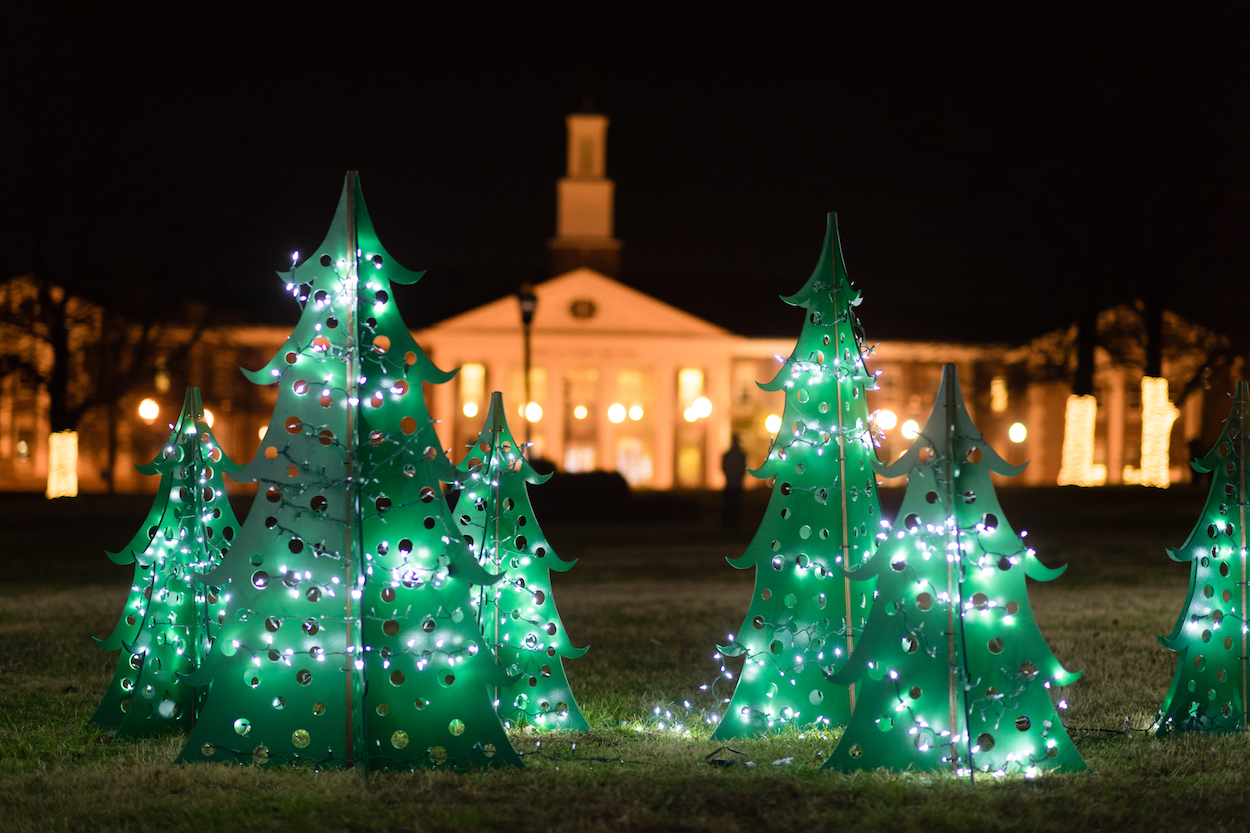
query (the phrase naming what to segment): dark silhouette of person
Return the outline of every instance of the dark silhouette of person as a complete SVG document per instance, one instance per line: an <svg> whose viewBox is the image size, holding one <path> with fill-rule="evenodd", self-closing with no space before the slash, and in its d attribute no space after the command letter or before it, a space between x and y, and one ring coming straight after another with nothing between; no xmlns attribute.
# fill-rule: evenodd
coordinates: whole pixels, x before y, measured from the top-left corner
<svg viewBox="0 0 1250 833"><path fill-rule="evenodd" d="M730 448L722 455L722 468L725 478L722 506L721 529L728 531L737 531L742 504L743 480L746 473L746 457L740 443L738 435L732 435Z"/></svg>

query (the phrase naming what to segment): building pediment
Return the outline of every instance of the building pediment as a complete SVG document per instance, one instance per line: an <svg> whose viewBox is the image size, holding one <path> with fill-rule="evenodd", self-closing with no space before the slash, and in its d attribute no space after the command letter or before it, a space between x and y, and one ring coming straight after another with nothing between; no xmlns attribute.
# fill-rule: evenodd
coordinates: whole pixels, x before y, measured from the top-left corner
<svg viewBox="0 0 1250 833"><path fill-rule="evenodd" d="M660 336L689 338L732 336L730 332L707 321L678 309L591 269L579 268L534 286L537 303L533 324L534 334L576 333L580 334ZM483 332L521 332L520 314L515 296L506 296L495 301L445 320L431 327L427 332L445 334Z"/></svg>

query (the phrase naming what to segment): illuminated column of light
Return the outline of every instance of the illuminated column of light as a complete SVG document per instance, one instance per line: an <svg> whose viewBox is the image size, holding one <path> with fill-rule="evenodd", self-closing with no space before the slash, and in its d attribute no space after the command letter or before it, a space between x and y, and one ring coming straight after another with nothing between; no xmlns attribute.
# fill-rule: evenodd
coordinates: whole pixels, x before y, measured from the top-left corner
<svg viewBox="0 0 1250 833"><path fill-rule="evenodd" d="M1180 413L1168 399L1168 382L1164 377L1143 377L1141 385L1142 419L1141 472L1140 485L1168 488L1170 484L1170 460L1169 455L1171 428Z"/></svg>
<svg viewBox="0 0 1250 833"><path fill-rule="evenodd" d="M1093 463L1097 406L1095 397L1091 395L1082 396L1070 395L1066 402L1061 468L1057 481L1058 485L1070 485L1087 486L1102 485L1105 479L1105 471L1101 478Z"/></svg>
<svg viewBox="0 0 1250 833"><path fill-rule="evenodd" d="M78 495L78 482L76 470L78 453L78 433L72 430L53 433L49 435L49 458L46 497L50 499L64 496L73 497Z"/></svg>

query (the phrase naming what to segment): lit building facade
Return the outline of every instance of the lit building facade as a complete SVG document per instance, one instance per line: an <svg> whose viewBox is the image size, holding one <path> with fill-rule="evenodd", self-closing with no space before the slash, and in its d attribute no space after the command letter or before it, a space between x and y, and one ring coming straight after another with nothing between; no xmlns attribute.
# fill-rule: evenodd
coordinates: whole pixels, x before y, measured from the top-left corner
<svg viewBox="0 0 1250 833"><path fill-rule="evenodd" d="M753 467L761 464L782 411L781 394L761 391L793 347L794 337L752 338L732 333L585 267L534 286L537 305L532 327L529 428L534 454L550 460L559 471L618 470L635 488L722 488L721 456L737 433ZM1075 333L1058 331L1021 345L891 341L877 342L867 364L882 374L868 404L878 413L882 460L896 458L910 443L910 423L922 423L932 406L943 363L957 364L968 408L987 439L1011 464L1030 463L1016 484L1055 485L1062 466L1067 402ZM104 407L89 412L79 425L79 490L106 492L110 458L117 492L149 491L157 484L132 468L156 455L187 385L199 386L222 448L236 461L250 460L277 401L275 388L251 385L237 368L262 366L281 346L290 331L285 326L222 327L206 332L181 365L165 367L158 351L151 383L118 401L113 420ZM461 369L455 380L425 390L442 441L456 462L479 432L491 391L502 391L518 438L526 431L522 331L516 296L507 296L413 334L440 367ZM1113 332L1137 312L1121 306L1100 317L1101 340L1113 346L1097 348L1093 421L1089 459L1097 485L1141 482L1143 438L1142 366L1133 353L1115 349ZM1164 374L1174 399L1197 377L1203 381L1184 398L1165 433L1169 481L1187 481L1190 440L1213 441L1220 429L1233 379L1241 377L1239 361L1203 375L1215 335L1170 314L1165 316ZM48 396L13 373L0 380L0 490L42 492L48 475ZM189 334L173 329L165 335L171 346ZM160 411L139 411L146 399Z"/></svg>
<svg viewBox="0 0 1250 833"><path fill-rule="evenodd" d="M413 333L439 367L461 369L453 381L425 391L441 440L455 462L480 431L492 390L502 391L518 438L528 429L534 453L566 472L615 470L638 489L719 488L725 484L719 461L736 433L753 467L762 463L782 414L781 393L764 393L756 384L770 381L793 346L802 322L797 311L792 335L776 338L743 337L644 294L614 279L620 266L621 243L614 235L614 184L606 175L607 117L586 112L569 116L567 172L557 183L556 237L548 241L554 277L536 286L528 402L525 393L522 325L516 297L511 295ZM900 456L930 411L945 362L957 364L967 406L988 441L1012 464L1030 463L1015 484L1053 485L1076 468L1076 481L1094 485L1187 480L1190 440L1216 438L1240 364L1212 361L1227 346L1220 336L1165 313L1163 371L1173 398L1186 392L1179 411L1160 398L1161 387L1142 384L1141 310L1123 305L1100 316L1093 399L1076 408L1088 424L1079 438L1065 425L1075 353L1075 329L1053 332L1021 345L886 341L877 343L867 364L882 375L868 402L878 413L882 461ZM246 326L209 329L176 367L164 358L190 332L172 328L164 336L170 350L153 350L152 384L84 416L79 428L78 488L87 492L152 490L158 484L133 470L154 457L188 385L198 386L223 449L237 462L253 456L276 403L276 390L249 384L237 369L263 367L290 334L286 327ZM48 396L19 372L0 377L0 491L43 491L48 475ZM0 327L4 348L46 362L48 355L30 335ZM79 349L89 350L93 314L85 310ZM24 296L19 277L5 284L7 304ZM1143 463L1142 447L1155 449L1153 460Z"/></svg>

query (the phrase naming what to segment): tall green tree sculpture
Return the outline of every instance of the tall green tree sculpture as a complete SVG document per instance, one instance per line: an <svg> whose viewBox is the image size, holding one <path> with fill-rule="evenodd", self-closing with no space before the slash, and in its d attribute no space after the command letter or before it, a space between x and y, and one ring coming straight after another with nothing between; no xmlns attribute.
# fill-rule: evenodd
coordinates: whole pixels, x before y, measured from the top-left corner
<svg viewBox="0 0 1250 833"><path fill-rule="evenodd" d="M1246 728L1248 648L1244 614L1247 602L1247 438L1247 414L1250 407L1250 384L1238 381L1234 392L1231 409L1218 442L1203 458L1192 463L1196 471L1212 473L1211 487L1200 518L1182 548L1167 550L1173 560L1191 563L1191 582L1185 605L1170 635L1159 639L1165 646L1179 654L1175 674L1156 721L1157 734L1191 731L1229 732Z"/></svg>
<svg viewBox="0 0 1250 833"><path fill-rule="evenodd" d="M527 493L527 484L540 485L552 477L535 472L508 428L501 393L494 391L482 432L458 468L465 473L463 497L457 507L462 532L475 548L480 565L490 574L502 574L503 579L478 589L478 614L484 636L503 670L517 680L495 691L498 712L507 724L585 731L589 728L572 693L563 666L563 660L581 657L587 649L571 646L556 607L549 573L567 571L576 563L560 559L549 544L537 522Z"/></svg>
<svg viewBox="0 0 1250 833"><path fill-rule="evenodd" d="M854 653L833 682L861 682L861 699L841 741L824 766L840 770L884 768L954 771L961 774L1022 772L1029 775L1040 769L1080 770L1086 766L1066 733L1051 697L1051 688L1073 682L1079 675L1064 671L1042 637L1030 610L1025 579L1051 580L1064 569L1046 569L1005 520L990 474L1015 475L1024 469L1007 464L986 442L967 414L954 365L947 364L931 415L910 449L895 463L878 468L887 478L908 474L908 485L899 515L861 577L877 577L878 598Z"/></svg>
<svg viewBox="0 0 1250 833"><path fill-rule="evenodd" d="M783 300L806 311L806 319L793 352L773 380L761 389L786 393L782 423L764 464L751 474L776 480L765 517L744 554L729 563L740 569L757 569L752 601L739 632L720 652L730 656L747 655L730 704L713 737L720 740L754 734L785 725L845 723L856 706L852 687L831 685L826 677L843 666L871 607L874 581L845 579L842 568L858 569L872 556L881 521L874 469L875 456L865 392L874 387L875 377L866 371L863 333L854 311L862 297L848 279L834 216L831 212L820 260L803 290Z"/></svg>
<svg viewBox="0 0 1250 833"><path fill-rule="evenodd" d="M225 590L226 610L221 634L194 682L213 682L206 704L180 759L407 769L431 766L462 768L521 765L493 708L489 689L511 681L495 664L478 628L470 587L495 580L478 566L445 504L441 484L458 478L439 443L422 396L422 383L444 383L455 374L439 371L415 343L396 309L390 286L420 279L394 262L378 242L354 171L349 172L333 223L319 250L284 276L304 310L285 346L262 370L248 374L253 381L278 385L278 403L259 452L242 474L261 486L229 559L207 579Z"/></svg>
<svg viewBox="0 0 1250 833"><path fill-rule="evenodd" d="M156 499L142 527L126 547L108 556L118 565L134 564L134 579L122 616L109 638L94 640L104 650L123 649L112 681L91 723L114 730L118 737L138 737L191 728L204 700L205 689L183 679L202 664L224 606L218 588L198 583L199 576L219 565L239 527L225 493L222 472L240 469L225 456L207 423L198 388L187 388L181 416L156 459L138 468L142 473L161 477Z"/></svg>

